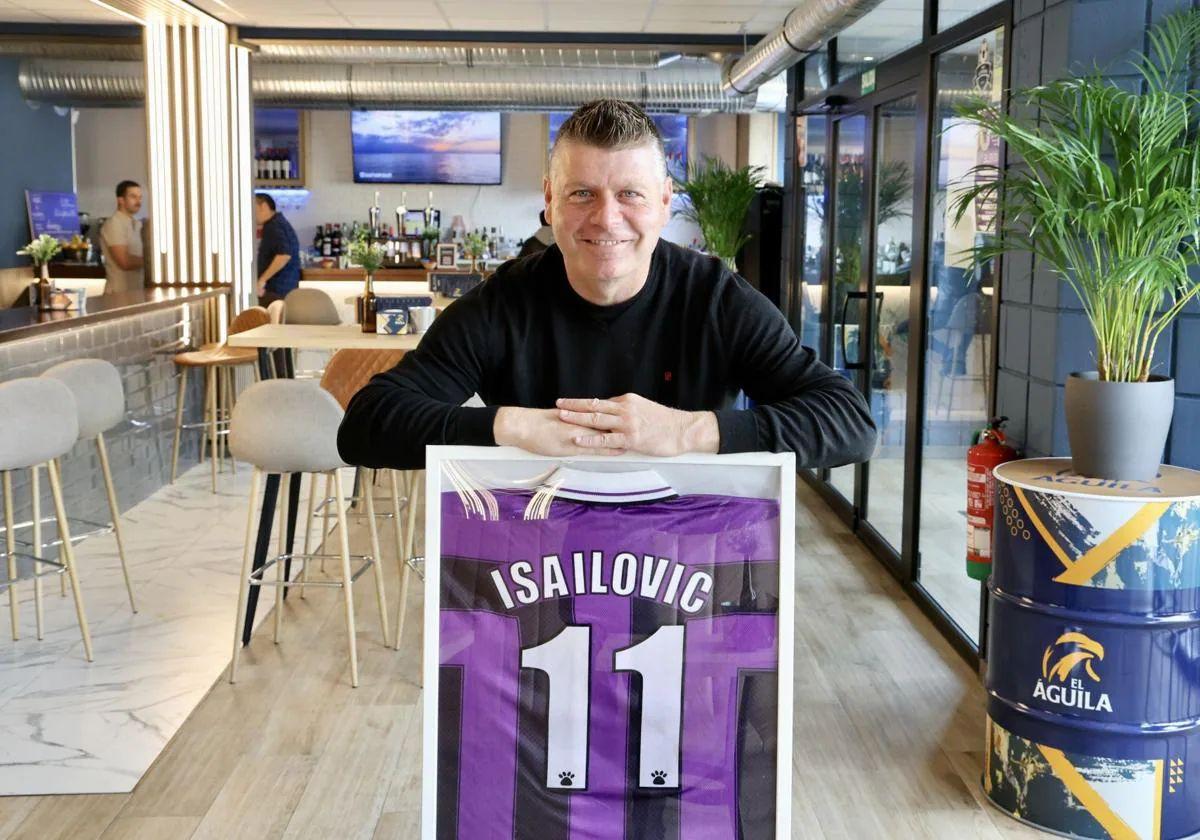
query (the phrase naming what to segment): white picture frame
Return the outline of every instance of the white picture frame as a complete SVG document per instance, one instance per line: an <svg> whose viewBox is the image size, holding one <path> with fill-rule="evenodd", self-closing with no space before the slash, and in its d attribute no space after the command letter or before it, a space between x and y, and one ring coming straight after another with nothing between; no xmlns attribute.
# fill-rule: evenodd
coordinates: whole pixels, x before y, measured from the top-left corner
<svg viewBox="0 0 1200 840"><path fill-rule="evenodd" d="M794 672L795 459L793 453L752 453L733 455L690 454L669 458L639 456L558 458L539 456L509 447L428 446L426 452L425 498L426 502L423 679L422 840L437 840L439 675L441 666L440 641L441 567L442 528L440 503L429 504L429 500L440 500L446 487L443 466L446 462L487 463L498 477L516 478L513 464L519 464L521 477L547 472L563 464L604 471L631 469L636 465L656 470L681 493L722 492L776 499L779 503L779 576L777 680L778 684L775 805L775 838L791 838L793 696ZM720 486L709 486L714 478Z"/></svg>

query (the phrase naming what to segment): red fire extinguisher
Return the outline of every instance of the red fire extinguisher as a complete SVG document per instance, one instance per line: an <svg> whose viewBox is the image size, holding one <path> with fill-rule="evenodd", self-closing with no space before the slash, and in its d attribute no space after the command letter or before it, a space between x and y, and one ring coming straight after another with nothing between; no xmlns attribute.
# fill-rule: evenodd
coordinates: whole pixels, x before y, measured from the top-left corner
<svg viewBox="0 0 1200 840"><path fill-rule="evenodd" d="M992 555L991 544L995 490L994 468L1001 464L1018 458L1018 452L1012 447L1007 445L1001 428L1008 418L1000 417L991 419L988 428L980 433L979 441L967 451L967 573L973 579L986 580L991 571Z"/></svg>

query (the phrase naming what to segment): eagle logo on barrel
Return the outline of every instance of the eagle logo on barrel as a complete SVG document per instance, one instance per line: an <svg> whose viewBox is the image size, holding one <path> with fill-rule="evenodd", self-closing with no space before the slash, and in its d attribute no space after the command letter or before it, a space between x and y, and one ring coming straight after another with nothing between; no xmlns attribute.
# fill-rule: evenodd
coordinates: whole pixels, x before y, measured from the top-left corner
<svg viewBox="0 0 1200 840"><path fill-rule="evenodd" d="M1042 666L1043 678L1049 682L1056 678L1061 683L1065 683L1072 672L1081 665L1093 682L1100 682L1100 678L1093 666L1094 660L1104 660L1104 649L1102 645L1080 632L1071 631L1063 634L1051 645L1047 646L1043 655ZM1057 660L1051 662L1057 648L1064 650Z"/></svg>

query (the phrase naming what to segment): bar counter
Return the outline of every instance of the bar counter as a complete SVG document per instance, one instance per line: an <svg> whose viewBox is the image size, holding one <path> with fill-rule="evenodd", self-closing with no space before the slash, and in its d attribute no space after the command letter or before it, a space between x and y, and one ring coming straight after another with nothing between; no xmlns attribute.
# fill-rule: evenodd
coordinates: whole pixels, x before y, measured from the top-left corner
<svg viewBox="0 0 1200 840"><path fill-rule="evenodd" d="M39 311L36 307L28 306L0 309L0 344L39 336L60 330L71 329L190 303L227 294L229 286L197 287L168 287L159 286L85 299L85 312L67 311Z"/></svg>
<svg viewBox="0 0 1200 840"><path fill-rule="evenodd" d="M228 286L202 287L157 287L87 298L84 312L40 312L34 307L0 309L0 382L41 375L48 368L71 359L98 358L116 365L124 386L127 420L105 434L116 492L122 509L127 510L169 482L178 378L174 354L214 338L224 318L219 311L227 305ZM74 517L94 522L108 522L106 491L93 447L87 442L77 445L61 459L67 507ZM185 396L185 422L199 420L203 401L202 377L191 377ZM28 471L20 470L13 473L17 521L29 519ZM181 473L199 461L199 434L184 433L180 458ZM43 511L50 510L46 484L42 482Z"/></svg>

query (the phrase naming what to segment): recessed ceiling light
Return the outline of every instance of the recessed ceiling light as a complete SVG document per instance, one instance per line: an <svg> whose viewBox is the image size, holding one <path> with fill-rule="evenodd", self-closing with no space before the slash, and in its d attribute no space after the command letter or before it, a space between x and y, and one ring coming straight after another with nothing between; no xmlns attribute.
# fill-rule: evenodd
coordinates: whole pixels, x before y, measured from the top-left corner
<svg viewBox="0 0 1200 840"><path fill-rule="evenodd" d="M872 56L864 56L864 61L870 62L875 60L876 59Z"/></svg>

